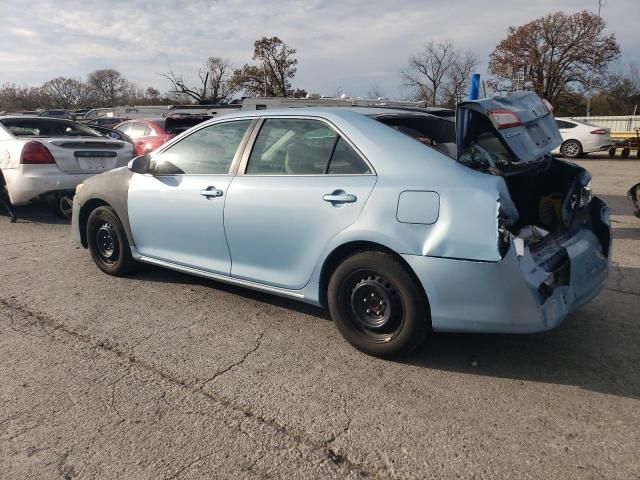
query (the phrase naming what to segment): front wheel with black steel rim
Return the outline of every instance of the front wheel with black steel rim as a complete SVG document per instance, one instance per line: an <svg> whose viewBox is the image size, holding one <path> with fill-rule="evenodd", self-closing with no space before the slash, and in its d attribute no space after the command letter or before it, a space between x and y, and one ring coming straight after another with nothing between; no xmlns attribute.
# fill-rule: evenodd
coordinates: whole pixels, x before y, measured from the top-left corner
<svg viewBox="0 0 640 480"><path fill-rule="evenodd" d="M582 153L582 146L579 141L573 140L569 140L564 142L561 148L561 152L565 157L574 159L579 157Z"/></svg>
<svg viewBox="0 0 640 480"><path fill-rule="evenodd" d="M89 250L94 261L101 270L108 274L116 276L123 276L131 272L135 265L124 229L114 210L110 207L102 206L92 211L87 222L87 238Z"/></svg>
<svg viewBox="0 0 640 480"><path fill-rule="evenodd" d="M373 356L390 357L407 354L423 342L429 328L429 309L425 295L418 281L394 255L378 251L364 251L353 255L342 262L333 273L329 281L327 296L330 313L338 329L347 341L360 350Z"/></svg>

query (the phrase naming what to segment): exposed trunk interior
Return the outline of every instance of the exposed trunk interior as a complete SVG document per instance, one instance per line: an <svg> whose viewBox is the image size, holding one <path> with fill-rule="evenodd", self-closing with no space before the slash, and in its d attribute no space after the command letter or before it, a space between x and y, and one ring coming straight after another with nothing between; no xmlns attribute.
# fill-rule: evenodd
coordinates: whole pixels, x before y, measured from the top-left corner
<svg viewBox="0 0 640 480"><path fill-rule="evenodd" d="M581 171L569 164L552 159L547 166L530 172L504 177L511 197L517 209L519 216L518 220L510 226L509 230L514 234L526 226L536 226L549 232L554 233L569 225L572 219L574 210L582 200L581 196L588 193L583 191L579 176Z"/></svg>
<svg viewBox="0 0 640 480"><path fill-rule="evenodd" d="M548 162L539 168L518 174L504 177L512 201L518 213L517 219L501 210L499 219L500 227L500 249L504 255L513 242L517 255L522 259L526 280L536 287L543 298L548 298L556 287L570 284L571 264L565 245L580 231L592 231L601 243L603 256L607 256L610 240L607 227L602 223L601 212L604 204L598 199L592 199L590 187L590 178L586 171L570 163L549 158Z"/></svg>

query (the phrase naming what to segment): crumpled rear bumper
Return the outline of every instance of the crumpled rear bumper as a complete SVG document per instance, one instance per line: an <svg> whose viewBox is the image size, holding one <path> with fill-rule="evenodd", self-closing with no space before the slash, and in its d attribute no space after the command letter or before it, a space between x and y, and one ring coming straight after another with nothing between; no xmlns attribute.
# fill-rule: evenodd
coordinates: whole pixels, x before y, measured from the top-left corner
<svg viewBox="0 0 640 480"><path fill-rule="evenodd" d="M527 262L525 257L517 257L513 244L501 262L483 262L409 255L403 255L422 283L429 301L433 330L438 331L503 333L532 333L548 330L558 325L573 311L592 300L602 290L608 275L608 257L611 239L608 209L604 203L594 197L592 209L594 218L594 229L581 228L571 236L559 243L566 251L570 263L568 284L555 286L551 292L544 292L536 282L535 263Z"/></svg>

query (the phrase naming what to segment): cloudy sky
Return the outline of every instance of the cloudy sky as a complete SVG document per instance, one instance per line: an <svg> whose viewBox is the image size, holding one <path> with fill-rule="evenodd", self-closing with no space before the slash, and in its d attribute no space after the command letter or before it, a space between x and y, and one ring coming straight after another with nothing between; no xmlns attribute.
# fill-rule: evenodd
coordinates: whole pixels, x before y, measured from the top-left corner
<svg viewBox="0 0 640 480"><path fill-rule="evenodd" d="M354 95L364 95L373 83L380 85L387 96L398 96L404 93L399 74L408 57L429 39L451 39L459 47L475 50L481 62L480 73L485 73L488 54L505 35L509 25L520 25L545 14L559 10L573 12L584 9L597 10L597 0L378 0L107 0L32 0L28 2L0 0L0 84L7 82L34 85L57 76L81 77L98 68L115 68L144 87L151 85L165 92L169 85L159 74L167 71L167 65L188 77L194 77L200 65L210 56L228 57L237 66L251 60L254 39L264 36L278 36L298 50L299 68L293 86L324 94L333 94L337 88ZM603 17L621 45L624 60L640 64L640 0L608 0L602 11Z"/></svg>

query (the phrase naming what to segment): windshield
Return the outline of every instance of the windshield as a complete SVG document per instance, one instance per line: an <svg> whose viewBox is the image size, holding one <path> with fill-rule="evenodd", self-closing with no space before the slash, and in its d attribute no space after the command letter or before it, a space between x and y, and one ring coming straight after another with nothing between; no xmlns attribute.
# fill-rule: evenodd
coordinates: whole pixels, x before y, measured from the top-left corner
<svg viewBox="0 0 640 480"><path fill-rule="evenodd" d="M12 118L8 119L1 119L0 122L10 133L17 137L100 137L101 135L90 129L72 121L64 120L54 120L43 118Z"/></svg>

